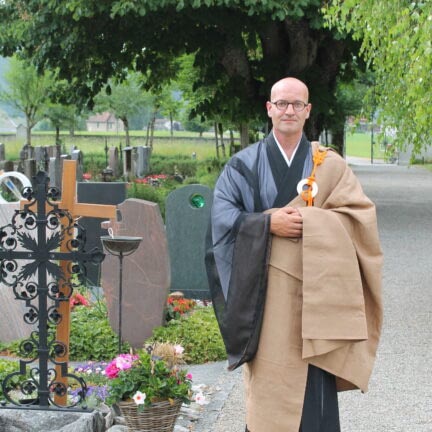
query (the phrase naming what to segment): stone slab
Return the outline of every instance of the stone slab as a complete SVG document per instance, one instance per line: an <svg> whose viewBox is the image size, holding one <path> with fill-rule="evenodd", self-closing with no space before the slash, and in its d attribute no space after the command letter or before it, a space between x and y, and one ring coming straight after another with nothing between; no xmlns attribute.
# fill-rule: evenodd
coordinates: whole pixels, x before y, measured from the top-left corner
<svg viewBox="0 0 432 432"><path fill-rule="evenodd" d="M140 245L132 255L123 258L122 320L122 338L127 341L135 348L141 347L146 339L151 335L154 328L162 324L164 316L164 309L170 285L170 271L169 256L165 229L158 205L152 202L136 199L129 199L118 205L120 217L119 222L111 221L103 224L104 228L112 228L115 235L137 236L142 238ZM110 322L113 329L118 330L119 302L119 257L107 254L102 264L102 280L101 284L107 301Z"/></svg>
<svg viewBox="0 0 432 432"><path fill-rule="evenodd" d="M28 311L25 306L25 302L21 300L16 300L12 287L8 286L3 283L0 283L0 342L10 342L19 339L29 337L31 331L35 329L35 327L25 323L23 319L24 314ZM10 223L15 211L19 209L19 203L4 203L0 205L0 228Z"/></svg>
<svg viewBox="0 0 432 432"><path fill-rule="evenodd" d="M182 187L170 193L166 201L166 226L171 266L171 291L181 291L189 298L209 299L210 295L204 261L205 255L205 239L208 227L213 197L212 190L206 186L196 184ZM204 204L201 208L194 206L193 200L200 197L204 200Z"/></svg>
<svg viewBox="0 0 432 432"><path fill-rule="evenodd" d="M105 432L105 422L102 413L98 411L88 412L73 412L49 410L48 411L29 409L0 408L0 431L9 432Z"/></svg>

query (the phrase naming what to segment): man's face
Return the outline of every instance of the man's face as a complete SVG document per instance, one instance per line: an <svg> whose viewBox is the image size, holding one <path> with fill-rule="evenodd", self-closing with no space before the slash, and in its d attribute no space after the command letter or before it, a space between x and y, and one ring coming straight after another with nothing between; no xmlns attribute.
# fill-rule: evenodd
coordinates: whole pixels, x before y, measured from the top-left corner
<svg viewBox="0 0 432 432"><path fill-rule="evenodd" d="M302 132L305 121L309 116L311 108L311 104L309 104L300 112L295 111L292 104L289 104L287 108L283 110L278 109L275 104L271 102L276 102L282 100L290 102L301 101L299 102L308 103L308 91L305 85L299 81L290 79L286 79L279 82L273 87L271 95L271 101L266 103L268 115L272 120L273 130L277 137L300 137Z"/></svg>

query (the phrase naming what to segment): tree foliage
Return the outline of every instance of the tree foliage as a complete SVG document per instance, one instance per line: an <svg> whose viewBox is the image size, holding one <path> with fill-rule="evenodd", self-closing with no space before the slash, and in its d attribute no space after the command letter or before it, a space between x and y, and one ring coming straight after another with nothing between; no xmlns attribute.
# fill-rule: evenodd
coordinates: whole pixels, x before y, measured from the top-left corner
<svg viewBox="0 0 432 432"><path fill-rule="evenodd" d="M5 76L8 86L8 90L0 90L0 100L7 102L26 116L27 138L27 144L31 144L31 130L39 120L43 118L43 112L48 101L49 90L53 83L53 77L52 73L47 72L41 75L38 75L35 67L27 62L12 58L7 72Z"/></svg>
<svg viewBox="0 0 432 432"><path fill-rule="evenodd" d="M0 22L2 29L0 36L0 52L5 56L17 51L34 62L41 71L46 68L59 69L60 76L73 84L75 88L74 97L91 104L93 98L111 77L125 78L128 68L144 73L146 88L158 91L167 82L175 78L178 70L177 58L184 54L194 54L193 66L198 72L193 82L194 92L205 86L210 96L200 100L194 110L209 119L218 116L239 126L259 118L264 123L267 119L264 105L272 84L284 76L295 76L309 83L314 108L308 125L310 139L317 138L323 127L332 127L335 111L331 109L337 104L335 92L336 81L341 63L349 64L351 50L355 49L349 38L342 38L338 31L324 28L320 11L324 0L265 0L257 2L249 0L137 0L133 1L67 0L4 0L0 5Z"/></svg>
<svg viewBox="0 0 432 432"><path fill-rule="evenodd" d="M123 122L126 138L126 146L130 146L129 125L130 119L140 111L140 109L149 104L149 97L142 88L142 81L140 76L136 73L130 73L121 83L111 79L108 83L95 98L96 102L95 110L99 112L108 111L112 113Z"/></svg>
<svg viewBox="0 0 432 432"><path fill-rule="evenodd" d="M382 0L333 0L325 10L329 25L353 34L354 38L362 41L361 53L375 72L374 94L376 103L380 110L380 121L387 127L397 131L396 144L403 149L409 143L414 144L415 154L431 143L430 134L430 126L432 122L432 110L430 102L432 97L432 1Z"/></svg>

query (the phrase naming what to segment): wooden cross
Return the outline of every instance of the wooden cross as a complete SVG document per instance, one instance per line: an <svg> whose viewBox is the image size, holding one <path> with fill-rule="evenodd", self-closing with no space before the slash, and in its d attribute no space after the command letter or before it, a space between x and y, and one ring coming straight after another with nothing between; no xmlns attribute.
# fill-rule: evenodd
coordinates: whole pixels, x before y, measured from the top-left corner
<svg viewBox="0 0 432 432"><path fill-rule="evenodd" d="M110 205L105 205L78 203L76 195L76 161L72 160L63 160L63 166L61 200L56 202L59 208L67 210L73 219L80 217L92 217L106 219L116 219L116 206ZM61 341L67 348L66 355L60 358L56 358L56 361L68 363L69 359L70 312L70 305L69 301L60 301L59 312L63 318L57 327L56 340ZM72 240L73 234L65 232L65 235L60 247L60 252L68 252L67 243ZM69 280L71 276L68 264L68 261L60 261L60 265L65 276L65 280ZM60 396L55 395L55 402L60 405L66 405L68 395ZM67 387L67 377L62 376L60 367L56 365L56 369L58 376L58 381L63 382ZM21 208L28 202L21 200ZM64 293L64 287L60 287L60 291Z"/></svg>

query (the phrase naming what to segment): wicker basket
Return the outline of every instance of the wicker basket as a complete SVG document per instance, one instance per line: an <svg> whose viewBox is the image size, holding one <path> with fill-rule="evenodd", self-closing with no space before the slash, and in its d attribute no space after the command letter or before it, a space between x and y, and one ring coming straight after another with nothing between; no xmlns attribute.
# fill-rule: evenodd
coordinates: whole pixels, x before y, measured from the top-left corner
<svg viewBox="0 0 432 432"><path fill-rule="evenodd" d="M132 432L172 432L182 404L182 400L175 400L174 402L164 401L154 403L150 406L146 406L142 412L137 411L137 406L134 401L123 401L118 403L121 414L125 419L127 425Z"/></svg>

